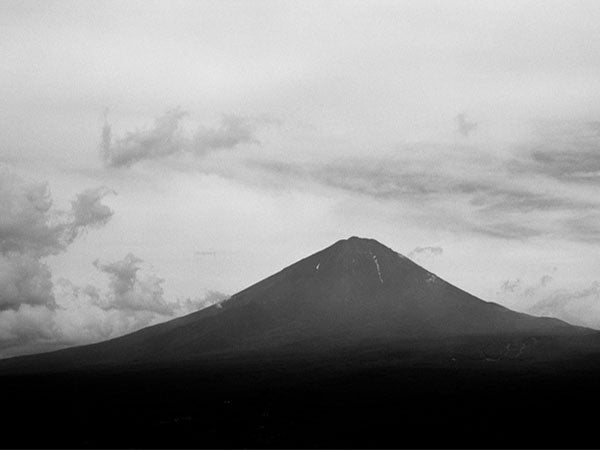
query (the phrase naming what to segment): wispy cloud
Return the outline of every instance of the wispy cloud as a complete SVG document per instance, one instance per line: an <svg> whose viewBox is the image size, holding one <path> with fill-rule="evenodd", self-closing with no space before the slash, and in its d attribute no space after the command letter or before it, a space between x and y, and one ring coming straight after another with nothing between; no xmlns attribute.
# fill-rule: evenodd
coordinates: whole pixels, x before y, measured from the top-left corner
<svg viewBox="0 0 600 450"><path fill-rule="evenodd" d="M575 183L600 183L600 129L597 122L581 121L568 121L558 122L543 122L538 124L536 139L530 144L522 146L519 158L510 161L509 166L512 171L519 173L530 173L550 177L561 181Z"/></svg>
<svg viewBox="0 0 600 450"><path fill-rule="evenodd" d="M527 284L521 279L509 280L504 280L500 286L500 293L505 294L512 294L519 293L531 298L540 291L547 287L553 280L553 276L546 274L541 277L540 279L533 283Z"/></svg>
<svg viewBox="0 0 600 450"><path fill-rule="evenodd" d="M103 127L101 145L101 152L104 163L110 167L127 167L143 160L159 159L174 155L188 153L198 157L217 150L232 149L241 144L255 144L259 143L255 135L256 121L232 115L226 115L222 117L220 126L214 128L199 126L194 134L190 136L183 128L181 122L189 114L178 108L169 111L156 119L152 127L134 131L130 131L121 137L113 138L112 129L107 121Z"/></svg>
<svg viewBox="0 0 600 450"><path fill-rule="evenodd" d="M475 151L465 150L446 164L439 164L435 159L441 154L437 150L429 154L420 146L416 152L402 151L402 157L392 157L375 160L371 158L313 162L251 161L249 166L288 183L310 183L381 201L400 203L426 216L429 226L439 221L439 226L504 239L526 239L545 235L583 241L595 238L594 228L590 226L592 219L588 212L600 207L600 201L577 191L562 189L554 182L540 183L528 176L516 175L506 168L504 159L479 159ZM583 214L587 216L585 220L579 220Z"/></svg>
<svg viewBox="0 0 600 450"><path fill-rule="evenodd" d="M520 288L522 284L522 280L521 279L518 279L514 280L507 280L503 281L500 287L500 292L503 293L513 293L518 289Z"/></svg>
<svg viewBox="0 0 600 450"><path fill-rule="evenodd" d="M218 253L215 251L195 251L194 254L194 256L200 257L205 256L216 256Z"/></svg>
<svg viewBox="0 0 600 450"><path fill-rule="evenodd" d="M596 281L586 287L578 289L558 289L543 297L526 311L535 315L541 315L561 318L572 323L596 328L600 328L600 282Z"/></svg>
<svg viewBox="0 0 600 450"><path fill-rule="evenodd" d="M438 246L429 246L425 247L417 247L412 250L407 256L412 259L419 260L430 259L428 258L439 256L443 254L443 248Z"/></svg>

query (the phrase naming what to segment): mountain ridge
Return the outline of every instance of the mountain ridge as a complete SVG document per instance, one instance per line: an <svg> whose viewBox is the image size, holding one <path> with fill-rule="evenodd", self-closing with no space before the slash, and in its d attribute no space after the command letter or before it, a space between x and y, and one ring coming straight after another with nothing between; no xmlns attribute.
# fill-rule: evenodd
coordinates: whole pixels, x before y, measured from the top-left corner
<svg viewBox="0 0 600 450"><path fill-rule="evenodd" d="M211 355L267 351L292 345L298 351L315 351L331 342L350 348L363 342L376 341L391 343L422 339L435 339L465 336L500 335L525 336L588 334L594 331L570 325L558 319L530 316L478 298L454 286L376 240L353 236L341 240L292 264L233 295L228 299L199 311L107 341L40 354L11 358L0 362L0 366L30 362L65 369L90 365L114 364L120 365L201 359ZM302 349L303 342L313 342Z"/></svg>

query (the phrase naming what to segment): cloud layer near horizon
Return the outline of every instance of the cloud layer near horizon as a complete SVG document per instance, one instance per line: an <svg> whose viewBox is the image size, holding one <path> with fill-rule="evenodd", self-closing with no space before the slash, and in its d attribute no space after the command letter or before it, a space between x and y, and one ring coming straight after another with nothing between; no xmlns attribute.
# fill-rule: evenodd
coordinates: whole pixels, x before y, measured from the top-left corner
<svg viewBox="0 0 600 450"><path fill-rule="evenodd" d="M75 196L69 211L54 210L47 184L26 181L3 167L0 177L0 208L3 212L0 218L0 357L26 352L44 350L105 339L138 329L149 324L194 311L224 298L223 294L209 291L205 298L166 302L162 287L163 280L151 274L139 277L141 259L129 254L122 260L108 263L96 262L95 267L109 277L109 287L106 293L91 285L79 287L65 279L59 280L58 287L54 285L50 269L44 261L45 257L65 252L77 237L88 230L104 226L113 217L113 211L101 201L113 191L103 187L85 190Z"/></svg>

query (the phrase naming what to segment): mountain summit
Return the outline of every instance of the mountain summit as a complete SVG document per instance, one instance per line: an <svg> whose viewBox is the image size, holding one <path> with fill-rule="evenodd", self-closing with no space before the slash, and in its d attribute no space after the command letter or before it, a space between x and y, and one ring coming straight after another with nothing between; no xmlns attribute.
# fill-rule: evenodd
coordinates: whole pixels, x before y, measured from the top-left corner
<svg viewBox="0 0 600 450"><path fill-rule="evenodd" d="M148 363L191 360L217 354L239 354L287 349L307 353L332 345L352 346L375 341L390 343L419 339L435 339L460 336L507 335L530 336L576 334L586 331L556 319L534 317L513 311L499 305L481 300L452 285L375 240L352 237L336 243L239 292L223 302L183 317L105 342L32 357L18 358L24 361L40 358L55 366Z"/></svg>

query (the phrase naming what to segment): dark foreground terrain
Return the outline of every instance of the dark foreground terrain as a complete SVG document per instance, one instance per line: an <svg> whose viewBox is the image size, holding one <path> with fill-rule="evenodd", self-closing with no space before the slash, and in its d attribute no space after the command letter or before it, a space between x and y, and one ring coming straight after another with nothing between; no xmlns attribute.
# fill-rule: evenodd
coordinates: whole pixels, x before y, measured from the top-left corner
<svg viewBox="0 0 600 450"><path fill-rule="evenodd" d="M599 346L598 338L547 338L507 339L488 338L411 343L402 348L390 348L381 343L350 349L326 349L318 356L302 357L299 352L250 355L244 360L222 357L163 367L100 368L68 373L0 375L2 390L2 447L439 447L597 447L599 441L596 408L600 401L600 355L593 350Z"/></svg>

